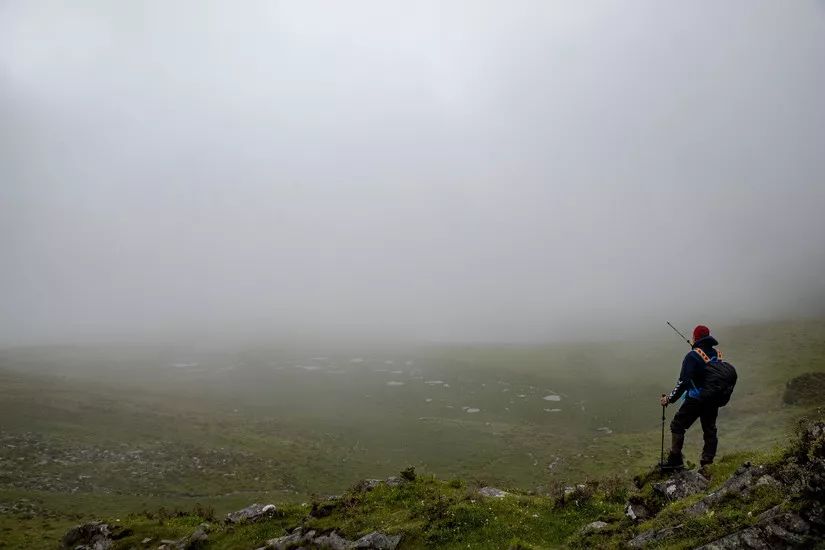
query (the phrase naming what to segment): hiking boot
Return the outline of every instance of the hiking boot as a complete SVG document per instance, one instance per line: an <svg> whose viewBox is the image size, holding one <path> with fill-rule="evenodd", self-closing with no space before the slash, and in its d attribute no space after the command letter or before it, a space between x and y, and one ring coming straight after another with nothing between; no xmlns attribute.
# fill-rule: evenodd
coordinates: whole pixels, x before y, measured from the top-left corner
<svg viewBox="0 0 825 550"><path fill-rule="evenodd" d="M711 458L712 459L701 458L700 461L700 467L704 468L704 467L709 465L713 463L713 459Z"/></svg>
<svg viewBox="0 0 825 550"><path fill-rule="evenodd" d="M670 452L666 461L660 465L660 469L664 471L675 471L684 469L683 457L681 453L676 454L672 452Z"/></svg>

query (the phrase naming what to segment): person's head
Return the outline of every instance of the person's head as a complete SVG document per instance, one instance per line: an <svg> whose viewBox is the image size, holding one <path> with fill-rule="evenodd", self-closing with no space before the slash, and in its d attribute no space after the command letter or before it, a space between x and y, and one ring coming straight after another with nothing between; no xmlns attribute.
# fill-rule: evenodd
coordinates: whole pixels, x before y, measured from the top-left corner
<svg viewBox="0 0 825 550"><path fill-rule="evenodd" d="M710 336L710 330L707 326L703 325L697 325L693 331L693 340L694 344L703 338Z"/></svg>

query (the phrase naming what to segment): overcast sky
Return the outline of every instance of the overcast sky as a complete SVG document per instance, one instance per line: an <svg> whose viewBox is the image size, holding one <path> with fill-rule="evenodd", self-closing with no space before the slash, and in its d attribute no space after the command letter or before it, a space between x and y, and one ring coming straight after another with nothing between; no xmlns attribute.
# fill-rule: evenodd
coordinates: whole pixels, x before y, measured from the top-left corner
<svg viewBox="0 0 825 550"><path fill-rule="evenodd" d="M825 3L800 1L604 2L191 2L2 0L0 4L0 344L225 334L374 336L419 340L549 340L609 337L664 327L665 318L686 326L825 313Z"/></svg>

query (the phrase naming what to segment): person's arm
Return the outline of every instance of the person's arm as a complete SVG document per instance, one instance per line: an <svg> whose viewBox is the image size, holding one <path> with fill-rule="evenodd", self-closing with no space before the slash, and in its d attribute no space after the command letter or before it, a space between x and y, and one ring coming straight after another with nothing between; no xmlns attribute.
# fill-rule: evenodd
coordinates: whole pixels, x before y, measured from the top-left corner
<svg viewBox="0 0 825 550"><path fill-rule="evenodd" d="M688 353L683 360L682 366L677 384L668 396L668 402L673 403L677 401L688 388L692 381L694 368L690 353Z"/></svg>

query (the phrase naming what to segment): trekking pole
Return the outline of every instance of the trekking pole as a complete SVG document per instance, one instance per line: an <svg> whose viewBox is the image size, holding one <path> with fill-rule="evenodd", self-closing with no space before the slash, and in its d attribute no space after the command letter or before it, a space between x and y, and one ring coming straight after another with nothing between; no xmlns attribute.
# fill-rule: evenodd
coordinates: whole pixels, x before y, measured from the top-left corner
<svg viewBox="0 0 825 550"><path fill-rule="evenodd" d="M692 347L693 347L693 345L687 337L668 321L666 321L667 325L671 327L674 331Z"/></svg>
<svg viewBox="0 0 825 550"><path fill-rule="evenodd" d="M664 464L664 450L665 428L665 412L666 406L662 404L662 423L661 430L662 428L661 437L661 443L660 462L660 466ZM663 399L667 394L662 394Z"/></svg>

